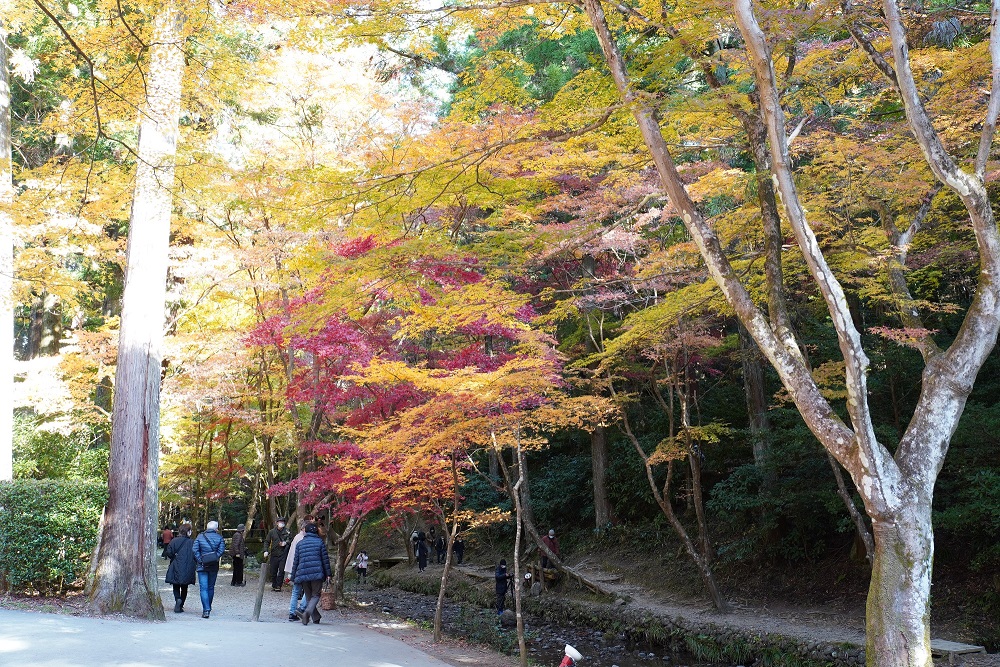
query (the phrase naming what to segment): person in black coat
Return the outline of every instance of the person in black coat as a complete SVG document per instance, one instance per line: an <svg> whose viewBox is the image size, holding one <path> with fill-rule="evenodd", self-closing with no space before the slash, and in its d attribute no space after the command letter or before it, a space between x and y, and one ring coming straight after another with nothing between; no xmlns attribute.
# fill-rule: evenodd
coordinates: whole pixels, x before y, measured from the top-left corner
<svg viewBox="0 0 1000 667"><path fill-rule="evenodd" d="M462 565L464 558L464 550L465 548L464 541L460 536L456 538L453 547L453 551L457 561L457 564Z"/></svg>
<svg viewBox="0 0 1000 667"><path fill-rule="evenodd" d="M437 537L435 544L436 558L436 562L440 564L445 562L447 550L447 542L443 534Z"/></svg>
<svg viewBox="0 0 1000 667"><path fill-rule="evenodd" d="M291 573L291 577L294 582L302 587L304 596L308 599L305 610L300 614L302 625L309 625L310 618L316 623L320 623L321 615L317 607L324 582L328 580L332 574L329 559L329 555L324 540L318 536L318 527L314 524L307 524L305 528L305 534L296 547Z"/></svg>
<svg viewBox="0 0 1000 667"><path fill-rule="evenodd" d="M179 529L179 534L171 539L164 551L164 556L170 560L165 581L173 585L173 593L175 601L174 612L178 613L183 612L183 606L187 596L188 586L194 583L196 579L196 564L193 552L193 542L190 537L192 528L190 524L182 524Z"/></svg>
<svg viewBox="0 0 1000 667"><path fill-rule="evenodd" d="M498 615L502 615L505 607L505 600L508 590L510 578L507 573L507 564L505 559L501 559L495 571L496 603Z"/></svg>
<svg viewBox="0 0 1000 667"><path fill-rule="evenodd" d="M245 544L245 524L241 523L237 527L232 539L229 552L233 562L231 586L245 586L246 584L244 577L244 560L247 554L247 550Z"/></svg>
<svg viewBox="0 0 1000 667"><path fill-rule="evenodd" d="M265 539L263 557L269 559L269 574L272 581L272 591L281 592L284 577L285 561L291 538L290 532L286 527L286 517L279 517L276 526L269 531Z"/></svg>
<svg viewBox="0 0 1000 667"><path fill-rule="evenodd" d="M429 551L426 536L424 532L419 532L415 547L415 554L417 558L419 572L423 572L427 566Z"/></svg>

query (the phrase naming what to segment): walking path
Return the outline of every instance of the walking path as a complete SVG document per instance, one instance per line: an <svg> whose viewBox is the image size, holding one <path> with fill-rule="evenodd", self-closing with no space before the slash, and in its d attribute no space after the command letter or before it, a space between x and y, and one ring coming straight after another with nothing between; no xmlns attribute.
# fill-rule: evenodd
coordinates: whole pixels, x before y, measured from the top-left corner
<svg viewBox="0 0 1000 667"><path fill-rule="evenodd" d="M281 594L266 590L260 623L247 622L252 615L257 579L249 576L247 587L231 587L229 570L223 570L219 577L211 619L202 619L197 584L190 587L184 613L174 614L171 586L164 584L161 590L167 612L167 623L155 623L0 610L0 664L27 667L184 667L195 665L230 667L334 664L355 667L442 667L448 664L390 636L371 629L357 616L346 616L335 611L325 612L321 624L307 626L286 621L290 587Z"/></svg>

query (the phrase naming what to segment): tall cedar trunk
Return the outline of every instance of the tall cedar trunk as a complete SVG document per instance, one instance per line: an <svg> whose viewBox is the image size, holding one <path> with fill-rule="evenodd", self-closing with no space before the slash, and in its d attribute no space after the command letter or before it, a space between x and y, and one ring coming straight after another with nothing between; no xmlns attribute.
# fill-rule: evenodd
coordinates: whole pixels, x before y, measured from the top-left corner
<svg viewBox="0 0 1000 667"><path fill-rule="evenodd" d="M108 501L95 574L89 586L89 605L100 613L118 612L153 619L164 619L156 573L156 541L158 498L159 398L172 192L184 59L180 34L183 17L172 2L166 2L155 16L144 109L141 115L137 165L128 239L127 265L113 404Z"/></svg>
<svg viewBox="0 0 1000 667"><path fill-rule="evenodd" d="M0 481L11 480L13 476L13 389L14 333L12 281L13 275L13 221L10 212L14 197L12 177L11 110L10 75L8 63L6 30L0 28Z"/></svg>
<svg viewBox="0 0 1000 667"><path fill-rule="evenodd" d="M592 474L594 495L595 521L597 529L605 528L613 522L613 514L607 487L608 446L606 429L602 426L596 426L591 434Z"/></svg>

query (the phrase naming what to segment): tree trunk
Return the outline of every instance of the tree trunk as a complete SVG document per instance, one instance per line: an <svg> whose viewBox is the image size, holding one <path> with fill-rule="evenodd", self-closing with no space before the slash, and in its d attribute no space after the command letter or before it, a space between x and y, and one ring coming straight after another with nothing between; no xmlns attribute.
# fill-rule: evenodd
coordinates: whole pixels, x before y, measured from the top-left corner
<svg viewBox="0 0 1000 667"><path fill-rule="evenodd" d="M541 553L546 555L551 563L559 570L563 572L583 586L601 595L612 598L617 597L614 592L591 580L575 569L568 566L547 546L529 514L523 511L525 503L521 502L521 513L519 522L524 528ZM497 457L499 470L504 481L504 486L516 508L521 497L515 499L514 482L511 471L501 457ZM529 485L526 467L519 466L519 478L523 476L525 486ZM494 434L491 434L495 448L499 448Z"/></svg>
<svg viewBox="0 0 1000 667"><path fill-rule="evenodd" d="M763 359L758 347L741 323L738 328L741 351L741 357L750 433L754 463L761 472L766 486L771 476L768 463L771 446L771 431L767 413L768 407L764 376Z"/></svg>
<svg viewBox="0 0 1000 667"><path fill-rule="evenodd" d="M591 434L592 472L594 495L595 521L598 529L607 528L613 521L613 513L607 490L608 445L606 427L597 425Z"/></svg>
<svg viewBox="0 0 1000 667"><path fill-rule="evenodd" d="M868 624L866 646L867 665L905 665L909 667L932 667L930 644L930 594L933 545L930 498L906 505L907 509L892 521L875 523L874 530L875 554L867 605Z"/></svg>
<svg viewBox="0 0 1000 667"><path fill-rule="evenodd" d="M338 534L330 528L327 534L334 538L336 553L333 571L333 579L332 583L333 597L335 604L344 599L344 582L346 567L353 547L356 543L355 538L363 522L362 518L350 517L342 533Z"/></svg>
<svg viewBox="0 0 1000 667"><path fill-rule="evenodd" d="M461 500L460 487L460 481L458 475L456 451L452 451L451 462L453 489L453 523L451 529L447 532L447 521L442 508L441 517L443 526L447 535L447 552L441 580L434 620L433 637L435 642L440 642L442 638L442 630L443 610L448 581L452 565L453 553L453 544L457 534L459 521L458 514Z"/></svg>
<svg viewBox="0 0 1000 667"><path fill-rule="evenodd" d="M4 400L0 401L0 481L11 480L13 476L13 370L14 354L13 283L13 220L10 212L14 198L12 177L11 110L10 76L7 51L7 37L5 29L0 29L0 361L0 395Z"/></svg>
<svg viewBox="0 0 1000 667"><path fill-rule="evenodd" d="M830 453L826 452L827 457L833 471L838 487L838 494L844 503L855 526L858 539L860 539L864 546L866 559L870 565L874 562L874 545L872 536L866 524L862 515L848 489L840 465Z"/></svg>
<svg viewBox="0 0 1000 667"><path fill-rule="evenodd" d="M259 492L262 475L262 469L259 468L253 479L251 491L251 499L247 514L247 518L245 524L245 535L249 536L251 530L256 516L259 500Z"/></svg>
<svg viewBox="0 0 1000 667"><path fill-rule="evenodd" d="M516 454L517 458L519 478L513 487L513 493L516 515L516 526L513 565L514 569L514 578L512 582L514 595L517 634L519 650L520 666L527 667L528 663L527 649L524 631L524 623L522 611L520 562L521 544L523 525L522 519L525 515L524 509L527 504L521 496L525 483L526 462L520 439L520 429L518 425Z"/></svg>
<svg viewBox="0 0 1000 667"><path fill-rule="evenodd" d="M98 561L90 588L89 604L98 613L118 612L151 619L165 619L156 573L156 542L158 498L159 398L172 192L184 59L180 30L183 18L172 2L165 3L155 16L144 109L141 116L137 168L128 239L127 266L113 405L108 500L104 527L99 539Z"/></svg>

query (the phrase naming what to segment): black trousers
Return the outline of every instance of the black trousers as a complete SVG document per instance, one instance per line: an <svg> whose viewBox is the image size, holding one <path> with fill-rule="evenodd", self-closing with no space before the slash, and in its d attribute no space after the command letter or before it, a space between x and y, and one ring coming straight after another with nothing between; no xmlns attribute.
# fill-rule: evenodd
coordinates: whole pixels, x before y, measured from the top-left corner
<svg viewBox="0 0 1000 667"><path fill-rule="evenodd" d="M505 602L507 595L507 591L505 590L502 592L498 590L496 593L496 604L498 615L500 615L503 613L505 606Z"/></svg>
<svg viewBox="0 0 1000 667"><path fill-rule="evenodd" d="M180 601L182 606L186 600L188 589L188 584L181 585L177 584L173 584L173 591L174 599Z"/></svg>
<svg viewBox="0 0 1000 667"><path fill-rule="evenodd" d="M281 590L283 582L286 557L286 553L276 554L272 553L270 563L270 571L272 582L272 588Z"/></svg>
<svg viewBox="0 0 1000 667"><path fill-rule="evenodd" d="M231 585L236 586L242 585L244 582L244 558L240 557L233 557L232 580Z"/></svg>

